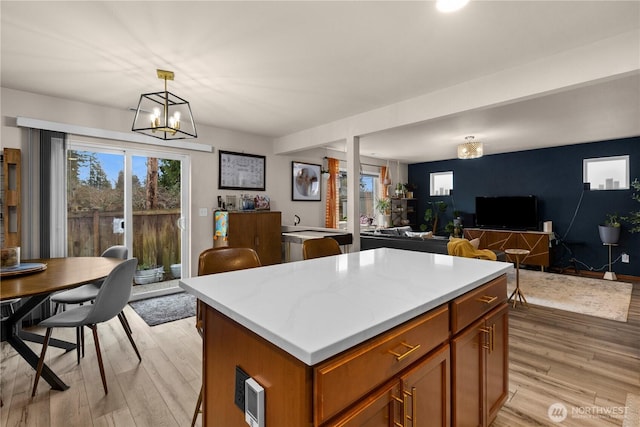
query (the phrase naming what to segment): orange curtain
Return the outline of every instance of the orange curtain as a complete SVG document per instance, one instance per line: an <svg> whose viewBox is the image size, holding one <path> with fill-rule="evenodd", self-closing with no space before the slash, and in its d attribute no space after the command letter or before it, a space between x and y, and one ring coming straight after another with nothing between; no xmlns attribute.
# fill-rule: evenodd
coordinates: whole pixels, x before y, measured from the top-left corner
<svg viewBox="0 0 640 427"><path fill-rule="evenodd" d="M338 228L338 205L337 182L339 171L339 159L328 158L328 164L329 176L327 184L326 206L325 211L325 227L330 228Z"/></svg>
<svg viewBox="0 0 640 427"><path fill-rule="evenodd" d="M386 177L387 173L387 167L385 166L381 166L380 171L380 198L384 198L383 199L387 197L387 187L385 184Z"/></svg>

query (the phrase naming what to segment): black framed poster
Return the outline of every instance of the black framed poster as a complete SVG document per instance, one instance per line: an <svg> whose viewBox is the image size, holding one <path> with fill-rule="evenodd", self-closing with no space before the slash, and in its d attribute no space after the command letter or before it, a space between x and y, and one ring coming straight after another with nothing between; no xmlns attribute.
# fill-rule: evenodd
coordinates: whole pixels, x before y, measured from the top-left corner
<svg viewBox="0 0 640 427"><path fill-rule="evenodd" d="M225 151L219 150L219 189L231 189L248 190L265 191L266 158L265 156Z"/></svg>

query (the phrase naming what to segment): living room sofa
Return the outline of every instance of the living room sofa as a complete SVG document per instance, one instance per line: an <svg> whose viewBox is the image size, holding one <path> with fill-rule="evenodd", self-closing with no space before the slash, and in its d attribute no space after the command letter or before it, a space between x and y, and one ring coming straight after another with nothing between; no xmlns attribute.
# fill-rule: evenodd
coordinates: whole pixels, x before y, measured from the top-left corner
<svg viewBox="0 0 640 427"><path fill-rule="evenodd" d="M383 247L408 250L441 254L448 255L447 245L449 242L449 237L434 236L429 233L423 233L413 232L410 227L395 227L373 231L363 231L360 235L360 250L373 249ZM498 261L506 261L506 255L504 252L495 251Z"/></svg>
<svg viewBox="0 0 640 427"><path fill-rule="evenodd" d="M419 235L423 233L412 233L410 227L396 227L378 230L374 232L365 231L360 234L360 244L361 250L372 249L384 247L442 254L448 254L447 249L448 238L437 236L427 238ZM407 232L411 233L410 237Z"/></svg>

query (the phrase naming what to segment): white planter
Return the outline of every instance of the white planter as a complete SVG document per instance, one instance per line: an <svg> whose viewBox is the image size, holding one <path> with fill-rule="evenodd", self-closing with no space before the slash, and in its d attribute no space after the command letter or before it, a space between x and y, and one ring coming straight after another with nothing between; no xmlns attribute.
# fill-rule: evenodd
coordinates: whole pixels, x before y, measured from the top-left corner
<svg viewBox="0 0 640 427"><path fill-rule="evenodd" d="M162 281L163 277L164 271L163 267L158 267L156 268L136 271L134 275L134 280L135 284L140 284L140 285L153 283L157 282Z"/></svg>
<svg viewBox="0 0 640 427"><path fill-rule="evenodd" d="M378 223L380 227L387 228L391 227L391 215L389 215L379 214L378 219Z"/></svg>
<svg viewBox="0 0 640 427"><path fill-rule="evenodd" d="M177 279L181 277L181 264L172 264L170 267L171 274L173 277L173 278Z"/></svg>

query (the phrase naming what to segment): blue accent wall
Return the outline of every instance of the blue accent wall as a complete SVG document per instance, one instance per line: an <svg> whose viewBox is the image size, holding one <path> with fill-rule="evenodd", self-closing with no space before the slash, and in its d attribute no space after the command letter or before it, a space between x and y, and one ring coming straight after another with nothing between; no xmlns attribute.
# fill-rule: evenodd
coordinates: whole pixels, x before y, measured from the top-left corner
<svg viewBox="0 0 640 427"><path fill-rule="evenodd" d="M630 138L484 156L480 159L464 160L458 159L412 164L408 168L409 182L417 184L418 188L413 194L418 200L418 217L421 223L429 201L444 201L449 206L438 228L443 227L453 216L454 209L463 213L475 213L475 196L496 196L535 195L538 199L539 221L553 221L553 229L558 240L552 251L552 266L559 267L572 266L571 259L576 258L580 270L599 270L608 263L608 249L600 242L597 225L603 223L607 213L618 213L623 216L632 211L640 211L640 203L632 199L633 190L583 191L583 160L589 158L630 155L630 181L640 177L640 137ZM624 222L618 247L613 248L614 261L623 251L630 255L630 264L625 264L618 260L613 267L614 273L640 276L640 233L630 233ZM439 196L429 197L429 173L454 171L454 190L452 196Z"/></svg>

